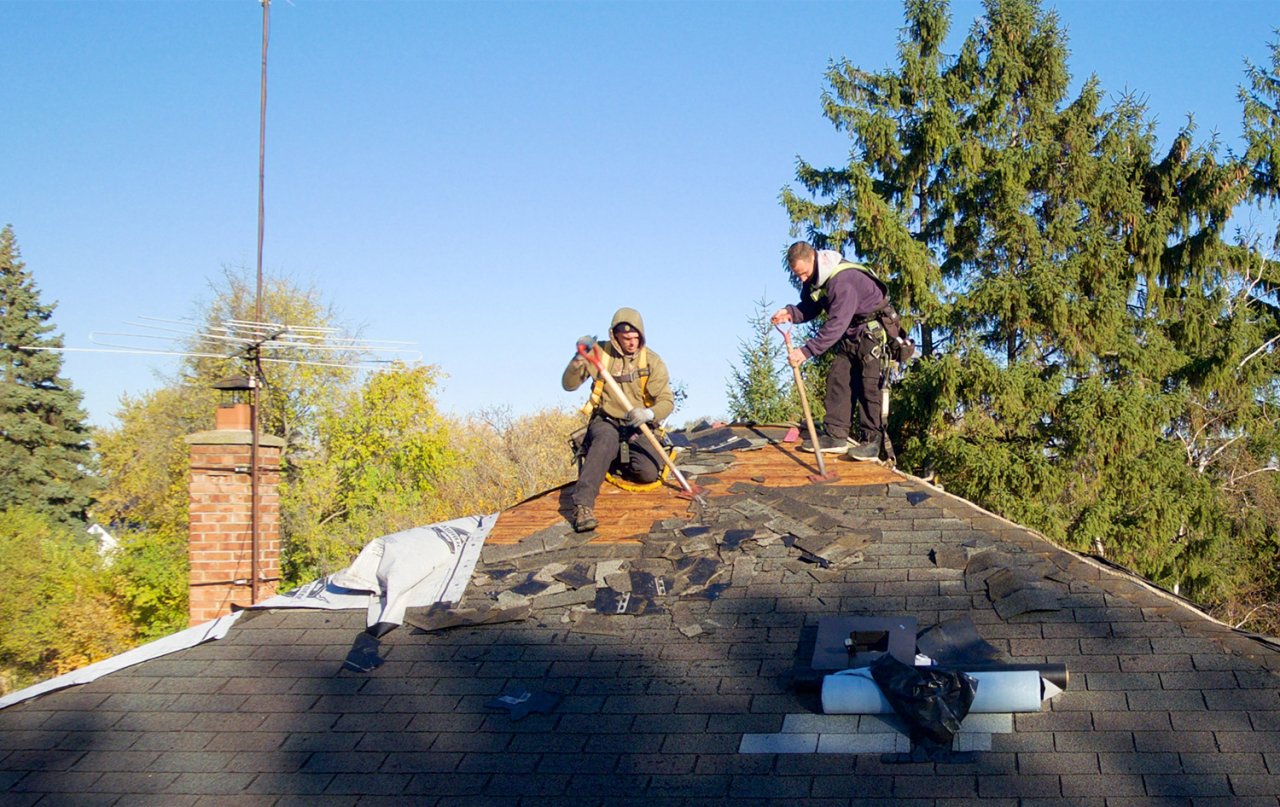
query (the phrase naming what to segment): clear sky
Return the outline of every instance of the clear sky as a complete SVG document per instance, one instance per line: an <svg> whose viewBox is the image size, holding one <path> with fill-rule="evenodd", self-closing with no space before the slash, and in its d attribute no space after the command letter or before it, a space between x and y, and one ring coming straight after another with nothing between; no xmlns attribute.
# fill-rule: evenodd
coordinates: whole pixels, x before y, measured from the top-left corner
<svg viewBox="0 0 1280 807"><path fill-rule="evenodd" d="M409 340L446 374L439 402L455 415L503 405L517 414L582 400L559 389L559 376L580 334L603 334L617 306L639 308L650 339L690 396L672 422L727 415L725 386L758 299L780 304L793 297L779 261L792 236L778 192L793 181L796 157L827 166L845 162L850 142L821 116L819 101L829 60L844 58L874 71L894 65L902 5L888 0L840 2L378 2L274 0L271 7L267 133L265 272L316 287L367 338ZM191 317L225 267L254 270L256 250L261 7L253 0L170 2L0 2L0 224L9 223L68 347L92 347L90 333L121 330L138 316ZM1075 83L1094 73L1109 94L1137 91L1159 117L1162 147L1191 112L1203 135L1238 143L1243 61L1267 64L1280 3L1237 0L1059 0L1054 6L1068 30ZM92 423L109 425L121 394L150 390L173 361L128 355L68 353L64 372L82 392ZM952 40L958 43L982 8L969 0L953 3Z"/></svg>

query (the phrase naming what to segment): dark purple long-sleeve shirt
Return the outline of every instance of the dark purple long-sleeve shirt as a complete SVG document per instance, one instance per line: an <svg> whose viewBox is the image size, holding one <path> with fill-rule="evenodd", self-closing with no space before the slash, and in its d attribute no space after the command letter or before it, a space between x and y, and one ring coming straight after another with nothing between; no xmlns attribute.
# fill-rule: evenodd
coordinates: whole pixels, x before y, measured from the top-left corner
<svg viewBox="0 0 1280 807"><path fill-rule="evenodd" d="M831 276L828 272L843 259L836 252L824 250L819 253L819 270L801 290L800 304L787 306L793 321L798 323L812 320L824 310L828 317L816 335L800 348L805 355L812 358L825 352L838 342L844 334L855 332L861 325L850 328L855 319L871 314L884 305L885 296L875 280L865 272L851 266ZM821 288L825 293L816 303L811 294L816 284L824 279Z"/></svg>

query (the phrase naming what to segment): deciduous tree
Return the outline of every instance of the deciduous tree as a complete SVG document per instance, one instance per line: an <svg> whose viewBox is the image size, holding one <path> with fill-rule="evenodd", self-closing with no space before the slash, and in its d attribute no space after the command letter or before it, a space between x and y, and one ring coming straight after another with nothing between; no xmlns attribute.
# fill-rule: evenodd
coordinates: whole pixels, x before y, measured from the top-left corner
<svg viewBox="0 0 1280 807"><path fill-rule="evenodd" d="M20 688L40 679L66 672L128 649L133 643L134 633L122 606L111 591L110 578L94 545L78 528L58 523L52 516L24 508L11 508L0 512L0 586L7 594L0 598L0 692Z"/></svg>
<svg viewBox="0 0 1280 807"><path fill-rule="evenodd" d="M329 391L334 398L317 426L318 442L313 455L294 464L296 472L288 477L283 494L287 535L285 573L291 582L300 582L340 568L369 540L388 533L441 520L442 512L436 490L459 465L459 455L451 444L446 421L437 411L434 395L438 372L433 366L399 367L373 374L359 387Z"/></svg>

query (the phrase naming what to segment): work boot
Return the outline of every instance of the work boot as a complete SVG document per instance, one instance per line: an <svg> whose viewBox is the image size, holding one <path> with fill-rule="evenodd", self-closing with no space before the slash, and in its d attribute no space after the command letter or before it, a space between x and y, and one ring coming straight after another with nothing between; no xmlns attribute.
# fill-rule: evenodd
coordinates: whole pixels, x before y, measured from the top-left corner
<svg viewBox="0 0 1280 807"><path fill-rule="evenodd" d="M579 505L575 507L573 515L573 524L575 531L581 533L595 530L598 525L598 521L594 515L592 508L584 505Z"/></svg>
<svg viewBox="0 0 1280 807"><path fill-rule="evenodd" d="M826 453L835 454L844 453L848 448L850 444L848 438L837 438L824 433L818 433L818 445L820 453ZM806 434L799 447L800 451L812 453L814 449L812 442Z"/></svg>
<svg viewBox="0 0 1280 807"><path fill-rule="evenodd" d="M849 459L860 461L879 461L880 449L878 442L869 442L850 443L847 448L846 454Z"/></svg>

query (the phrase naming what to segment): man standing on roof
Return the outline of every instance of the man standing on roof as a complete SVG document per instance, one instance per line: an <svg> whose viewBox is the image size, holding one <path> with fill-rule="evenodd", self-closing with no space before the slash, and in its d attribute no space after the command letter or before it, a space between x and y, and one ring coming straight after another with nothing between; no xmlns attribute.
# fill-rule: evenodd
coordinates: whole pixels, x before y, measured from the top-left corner
<svg viewBox="0 0 1280 807"><path fill-rule="evenodd" d="M596 344L594 337L584 337L577 343L589 350L599 350L601 363L617 382L627 400L636 405L630 409L612 393L593 365L576 353L562 375L562 386L567 391L574 391L589 377L594 379L590 400L584 410L590 414L584 446L585 454L572 495L574 529L579 532L591 531L599 524L592 510L601 485L610 469L631 481L644 484L656 481L664 464L640 433L639 424L661 422L674 411L675 405L667 368L662 359L646 346L642 318L634 308L620 308L613 316L608 344Z"/></svg>
<svg viewBox="0 0 1280 807"><path fill-rule="evenodd" d="M829 350L835 350L828 374L824 401L826 413L816 448L806 435L800 450L847 454L852 459L873 461L879 459L883 438L882 396L886 377L885 331L875 317L889 305L885 286L862 265L845 260L838 251L816 250L807 242L796 242L788 249L787 260L792 274L802 282L800 303L779 309L771 318L772 324L807 322L824 312L827 318L814 337L788 354L788 363L794 367ZM856 441L850 436L856 403L859 431Z"/></svg>

